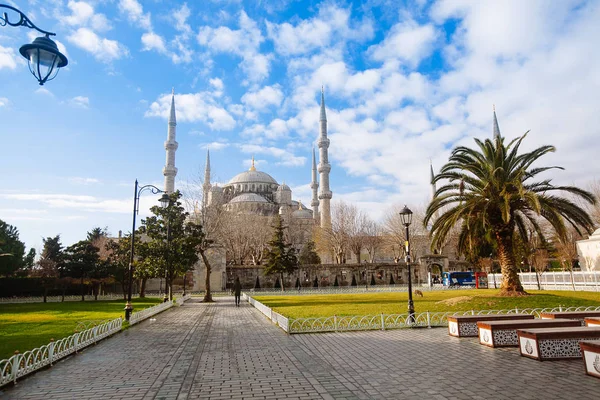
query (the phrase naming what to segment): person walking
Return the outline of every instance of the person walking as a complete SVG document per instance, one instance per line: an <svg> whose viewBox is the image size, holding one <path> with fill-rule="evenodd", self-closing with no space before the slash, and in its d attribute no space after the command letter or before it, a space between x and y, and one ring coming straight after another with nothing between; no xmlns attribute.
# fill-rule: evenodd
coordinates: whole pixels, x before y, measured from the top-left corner
<svg viewBox="0 0 600 400"><path fill-rule="evenodd" d="M235 299L235 303L238 308L240 306L241 292L242 289L239 277L236 277L233 288Z"/></svg>

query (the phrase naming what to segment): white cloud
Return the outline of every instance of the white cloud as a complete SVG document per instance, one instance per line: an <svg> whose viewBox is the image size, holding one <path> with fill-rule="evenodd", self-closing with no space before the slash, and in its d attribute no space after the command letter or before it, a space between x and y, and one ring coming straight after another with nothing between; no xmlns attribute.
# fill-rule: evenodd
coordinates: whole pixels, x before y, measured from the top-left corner
<svg viewBox="0 0 600 400"><path fill-rule="evenodd" d="M123 45L117 41L99 37L96 33L87 28L79 28L79 29L66 38L67 40L83 50L90 53L99 61L106 63L108 63L126 56L129 54L128 49Z"/></svg>
<svg viewBox="0 0 600 400"><path fill-rule="evenodd" d="M4 68L15 69L17 65L17 57L15 52L12 48L0 46L0 70Z"/></svg>
<svg viewBox="0 0 600 400"><path fill-rule="evenodd" d="M7 107L10 103L8 99L9 98L4 97L0 97L0 107Z"/></svg>
<svg viewBox="0 0 600 400"><path fill-rule="evenodd" d="M247 106L257 110L264 110L271 106L278 107L281 103L283 99L283 94L279 85L275 85L273 86L266 86L261 89L257 91L251 92L247 92L242 96L241 101Z"/></svg>
<svg viewBox="0 0 600 400"><path fill-rule="evenodd" d="M209 81L210 85L214 87L216 91L222 91L224 87L223 81L221 79L217 78L211 78L213 79L209 79Z"/></svg>
<svg viewBox="0 0 600 400"><path fill-rule="evenodd" d="M302 20L296 26L289 23L276 24L266 21L267 30L269 38L273 40L277 52L286 56L305 54L317 49L328 47L334 42L339 41L343 42L352 39L360 41L369 40L373 35L373 27L369 20L357 22L351 21L351 14L349 9L341 8L334 4L325 4L320 7L318 15L312 19Z"/></svg>
<svg viewBox="0 0 600 400"><path fill-rule="evenodd" d="M417 66L421 60L429 55L433 49L433 45L437 36L435 28L432 24L420 25L413 21L408 21L399 23L392 27L383 42L372 46L367 50L375 61L385 61L398 59L406 63L410 66Z"/></svg>
<svg viewBox="0 0 600 400"><path fill-rule="evenodd" d="M142 35L141 39L143 46L142 51L156 50L160 53L167 53L167 51L164 40L161 36L153 32L147 32Z"/></svg>
<svg viewBox="0 0 600 400"><path fill-rule="evenodd" d="M185 121L194 122L201 121L207 123L212 129L219 130L230 130L234 128L236 123L232 116L226 110L216 103L212 93L208 92L199 92L201 93L181 94L176 94L175 99L178 121ZM146 111L145 116L158 116L167 119L169 115L171 100L171 94L163 95L149 106L151 107Z"/></svg>
<svg viewBox="0 0 600 400"><path fill-rule="evenodd" d="M201 144L201 148L206 149L217 151L221 150L230 146L232 144L225 142L212 142L210 143L206 143L202 145Z"/></svg>
<svg viewBox="0 0 600 400"><path fill-rule="evenodd" d="M93 6L88 3L81 1L68 1L68 7L72 13L72 14L61 19L68 24L75 27L86 26L98 31L103 31L110 30L111 28L110 24L105 15L99 13L95 13Z"/></svg>
<svg viewBox="0 0 600 400"><path fill-rule="evenodd" d="M54 94L49 90L44 87L39 87L41 88L36 89L34 93L51 97L54 97Z"/></svg>
<svg viewBox="0 0 600 400"><path fill-rule="evenodd" d="M97 184L101 182L96 178L76 177L71 177L67 179L69 180L68 181L75 184L84 185Z"/></svg>
<svg viewBox="0 0 600 400"><path fill-rule="evenodd" d="M150 13L144 13L142 5L136 0L119 0L119 10L127 15L130 22L146 30L152 30L151 17Z"/></svg>
<svg viewBox="0 0 600 400"><path fill-rule="evenodd" d="M242 58L240 65L248 77L251 82L257 82L266 78L269 73L271 56L260 53L259 49L260 45L264 40L262 34L255 21L250 18L244 11L241 11L238 21L240 29L235 30L225 26L221 26L216 28L205 26L200 27L196 38L199 44L206 47L212 52L233 54Z"/></svg>
<svg viewBox="0 0 600 400"><path fill-rule="evenodd" d="M299 156L295 156L294 154L287 150L272 146L262 146L254 144L240 144L238 146L242 152L252 154L265 154L270 155L279 159L280 160L277 164L285 166L301 166L305 165L306 161L306 157Z"/></svg>
<svg viewBox="0 0 600 400"><path fill-rule="evenodd" d="M72 98L69 102L72 106L85 109L89 108L89 98L84 96L77 96Z"/></svg>
<svg viewBox="0 0 600 400"><path fill-rule="evenodd" d="M175 20L175 27L178 31L182 32L187 35L191 34L192 32L191 28L186 22L189 17L191 13L189 8L185 2L181 7L181 8L176 11L172 13L173 17Z"/></svg>

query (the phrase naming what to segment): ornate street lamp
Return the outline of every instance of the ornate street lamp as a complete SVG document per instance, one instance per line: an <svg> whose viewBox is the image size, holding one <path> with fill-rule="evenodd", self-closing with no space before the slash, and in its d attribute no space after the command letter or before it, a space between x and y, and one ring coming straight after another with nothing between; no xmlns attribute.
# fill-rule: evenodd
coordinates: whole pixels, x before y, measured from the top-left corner
<svg viewBox="0 0 600 400"><path fill-rule="evenodd" d="M135 182L133 212L133 221L131 237L130 259L128 271L129 278L128 287L128 293L127 302L125 308L125 320L129 321L133 308L131 303L132 299L133 268L134 258L134 248L136 224L136 216L139 212L139 201L141 193L146 189L150 190L154 194L163 193L160 199L161 206L164 208L168 206L170 202L170 198L166 192L152 185L145 185L138 188L138 182L136 178Z"/></svg>
<svg viewBox="0 0 600 400"><path fill-rule="evenodd" d="M56 44L50 37L57 34L42 30L33 24L26 15L19 10L9 5L0 4L0 8L5 8L15 12L19 15L19 20L14 22L10 21L6 12L0 15L0 26L4 26L8 25L13 27L22 26L36 30L46 35L37 38L30 44L23 45L19 51L22 56L28 60L29 69L41 85L50 80L54 79L60 69L68 64L67 57L60 52Z"/></svg>
<svg viewBox="0 0 600 400"><path fill-rule="evenodd" d="M406 261L408 272L408 321L409 325L413 325L415 323L414 310L414 305L412 295L412 283L410 259L409 229L409 227L412 221L412 211L405 205L403 209L400 211L400 215L402 222L405 227L406 231L406 241L405 243Z"/></svg>

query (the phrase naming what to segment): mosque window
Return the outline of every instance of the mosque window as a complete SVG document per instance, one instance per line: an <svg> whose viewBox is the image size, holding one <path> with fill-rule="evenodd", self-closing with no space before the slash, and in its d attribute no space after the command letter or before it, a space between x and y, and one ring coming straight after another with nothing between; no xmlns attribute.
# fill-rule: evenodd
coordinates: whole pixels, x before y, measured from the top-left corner
<svg viewBox="0 0 600 400"><path fill-rule="evenodd" d="M252 184L252 191L255 191L255 184Z"/></svg>
<svg viewBox="0 0 600 400"><path fill-rule="evenodd" d="M248 191L248 186L246 183L244 186L244 191Z"/></svg>

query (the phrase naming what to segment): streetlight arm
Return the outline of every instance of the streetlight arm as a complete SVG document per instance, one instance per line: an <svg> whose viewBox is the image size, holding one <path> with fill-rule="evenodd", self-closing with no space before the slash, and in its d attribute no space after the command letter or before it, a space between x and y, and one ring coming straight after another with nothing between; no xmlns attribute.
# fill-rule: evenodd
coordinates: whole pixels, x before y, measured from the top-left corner
<svg viewBox="0 0 600 400"><path fill-rule="evenodd" d="M153 185L148 184L140 187L138 191L137 189L135 200L134 198L134 204L136 208L134 210L134 214L139 214L139 200L141 195L143 191L147 189L151 191L152 194L166 193L165 191L160 189ZM136 181L136 189L137 187L137 179Z"/></svg>
<svg viewBox="0 0 600 400"><path fill-rule="evenodd" d="M56 36L56 34L51 32L46 31L39 28L34 24L31 21L28 17L19 10L11 6L3 4L0 4L0 8L5 8L11 10L15 12L19 15L19 20L16 22L11 22L6 12L3 13L0 17L0 26L4 26L8 25L14 27L23 26L32 29L34 29L48 36Z"/></svg>

